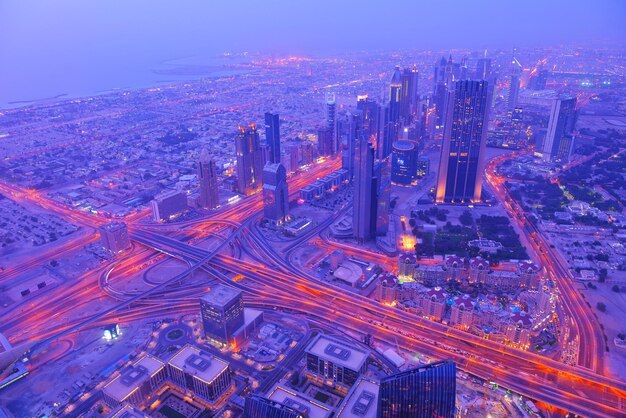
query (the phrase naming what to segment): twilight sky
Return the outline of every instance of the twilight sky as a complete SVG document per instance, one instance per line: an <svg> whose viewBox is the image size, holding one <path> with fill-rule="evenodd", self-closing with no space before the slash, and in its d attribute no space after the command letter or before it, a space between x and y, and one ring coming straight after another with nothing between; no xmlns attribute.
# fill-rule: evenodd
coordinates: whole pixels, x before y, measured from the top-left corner
<svg viewBox="0 0 626 418"><path fill-rule="evenodd" d="M253 51L321 54L353 49L443 48L470 47L483 48L542 45L553 45L561 42L608 41L624 43L626 35L626 0L530 0L518 1L496 0L317 0L0 0L0 107L7 101L4 93L18 100L20 91L24 93L24 99L43 94L42 87L50 83L82 82L112 73L131 73L141 66L147 68L168 59L228 51Z"/></svg>

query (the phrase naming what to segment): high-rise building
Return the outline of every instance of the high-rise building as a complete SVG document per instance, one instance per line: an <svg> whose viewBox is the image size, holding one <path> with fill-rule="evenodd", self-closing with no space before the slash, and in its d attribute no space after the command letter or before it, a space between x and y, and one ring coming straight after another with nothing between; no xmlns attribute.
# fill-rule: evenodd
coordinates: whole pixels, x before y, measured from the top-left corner
<svg viewBox="0 0 626 418"><path fill-rule="evenodd" d="M428 364L411 370L386 377L381 380L378 401L378 418L403 418L407 417L418 418L453 418L455 414L456 380L456 365L451 359Z"/></svg>
<svg viewBox="0 0 626 418"><path fill-rule="evenodd" d="M210 156L206 148L201 151L198 166L199 198L199 203L202 208L214 209L219 206L219 195L216 162Z"/></svg>
<svg viewBox="0 0 626 418"><path fill-rule="evenodd" d="M385 108L383 112L383 136L382 147L378 155L381 159L388 157L391 152L393 142L397 140L401 129L400 122L400 114L402 87L402 74L399 66L396 66L390 83L390 97L388 105Z"/></svg>
<svg viewBox="0 0 626 418"><path fill-rule="evenodd" d="M99 227L100 239L103 246L113 253L116 254L130 247L130 241L126 224L122 222L110 222Z"/></svg>
<svg viewBox="0 0 626 418"><path fill-rule="evenodd" d="M529 81L529 90L545 90L548 78L550 74L548 70L544 69L540 69L535 73L531 75Z"/></svg>
<svg viewBox="0 0 626 418"><path fill-rule="evenodd" d="M280 158L281 154L280 149L281 141L280 143L279 114L266 112L265 115L265 128L266 142L269 148L268 163L280 163Z"/></svg>
<svg viewBox="0 0 626 418"><path fill-rule="evenodd" d="M576 121L576 97L562 96L553 101L546 135L542 149L543 158L547 161L564 162L568 162L573 142L572 135Z"/></svg>
<svg viewBox="0 0 626 418"><path fill-rule="evenodd" d="M306 417L296 409L282 403L253 394L253 395L246 397L243 418L303 418Z"/></svg>
<svg viewBox="0 0 626 418"><path fill-rule="evenodd" d="M377 180L374 176L374 150L363 132L357 132L357 137L355 149L354 166L354 183L353 206L353 234L355 239L360 242L363 242L373 238L376 228L376 210Z"/></svg>
<svg viewBox="0 0 626 418"><path fill-rule="evenodd" d="M391 181L396 184L405 185L410 185L415 178L417 171L417 162L416 164L417 155L415 143L411 141L402 140L394 142L392 156Z"/></svg>
<svg viewBox="0 0 626 418"><path fill-rule="evenodd" d="M212 288L209 293L203 295L200 299L201 314L205 336L213 340L225 345L231 341L234 334L240 327L244 325L244 312L242 292L234 288L219 284Z"/></svg>
<svg viewBox="0 0 626 418"><path fill-rule="evenodd" d="M264 218L275 224L281 224L287 219L289 210L289 198L286 171L282 163L269 163L265 165L263 172L263 192Z"/></svg>
<svg viewBox="0 0 626 418"><path fill-rule="evenodd" d="M328 156L333 155L333 143L332 134L331 130L327 127L319 127L317 131L318 135L318 154L322 156Z"/></svg>
<svg viewBox="0 0 626 418"><path fill-rule="evenodd" d="M357 143L361 135L366 136L363 126L363 113L358 109L351 112L348 118L347 129L347 135L342 135L344 138L344 143L342 147L342 168L348 172L348 179L352 182L355 171L355 155Z"/></svg>
<svg viewBox="0 0 626 418"><path fill-rule="evenodd" d="M412 69L405 68L401 75L400 109L400 117L405 125L410 123L413 119L417 111L419 97L417 92L418 86L418 78L419 74L415 65Z"/></svg>
<svg viewBox="0 0 626 418"><path fill-rule="evenodd" d="M467 78L467 68L464 63L454 63L451 55L448 60L442 57L441 61L435 66L434 79L434 87L435 121L435 125L438 127L444 126L448 94L448 90L452 88L453 83Z"/></svg>
<svg viewBox="0 0 626 418"><path fill-rule="evenodd" d="M325 94L326 106L326 127L329 129L333 144L331 156L337 154L340 150L341 146L341 142L336 131L336 98L334 93L330 92Z"/></svg>
<svg viewBox="0 0 626 418"><path fill-rule="evenodd" d="M484 159L487 129L491 96L491 87L487 81L477 81L464 80L454 83L452 90L448 93L446 117L439 169L437 180L436 202L475 202L480 200L482 188L482 175L484 168Z"/></svg>
<svg viewBox="0 0 626 418"><path fill-rule="evenodd" d="M263 154L257 130L255 124L250 124L247 128L240 126L235 141L237 160L237 171L238 189L239 193L247 195L251 194L257 191L261 188L263 163Z"/></svg>
<svg viewBox="0 0 626 418"><path fill-rule="evenodd" d="M373 202L375 222L375 234L378 236L383 236L387 234L389 227L389 218L391 191L390 158L376 161L374 168L374 172L373 187L376 187L376 192L375 201Z"/></svg>
<svg viewBox="0 0 626 418"><path fill-rule="evenodd" d="M185 193L177 190L169 190L163 192L155 197L151 204L153 215L153 219L157 222L167 220L187 210L188 208L187 201L187 197Z"/></svg>
<svg viewBox="0 0 626 418"><path fill-rule="evenodd" d="M507 110L512 111L517 105L520 87L520 77L523 69L521 65L517 59L513 58L511 65L511 70L509 84L509 89L507 103Z"/></svg>
<svg viewBox="0 0 626 418"><path fill-rule="evenodd" d="M381 109L376 101L365 96L359 96L357 102L357 110L361 111L362 117L363 128L372 144L377 144L379 143L381 115Z"/></svg>
<svg viewBox="0 0 626 418"><path fill-rule="evenodd" d="M474 77L475 80L489 80L491 73L491 59L485 57L477 60L475 72Z"/></svg>

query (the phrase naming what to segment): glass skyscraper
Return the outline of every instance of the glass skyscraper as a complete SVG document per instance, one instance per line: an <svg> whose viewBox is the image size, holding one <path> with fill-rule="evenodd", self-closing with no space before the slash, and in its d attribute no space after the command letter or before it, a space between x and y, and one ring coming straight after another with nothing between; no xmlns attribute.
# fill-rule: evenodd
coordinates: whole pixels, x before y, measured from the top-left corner
<svg viewBox="0 0 626 418"><path fill-rule="evenodd" d="M456 364L451 360L444 360L386 377L381 380L378 402L378 418L453 418L455 414L456 376Z"/></svg>
<svg viewBox="0 0 626 418"><path fill-rule="evenodd" d="M480 201L482 188L482 173L484 169L484 159L489 110L491 99L491 87L487 81L482 80L478 81L464 80L454 83L453 88L448 91L443 141L437 181L436 202L466 203Z"/></svg>

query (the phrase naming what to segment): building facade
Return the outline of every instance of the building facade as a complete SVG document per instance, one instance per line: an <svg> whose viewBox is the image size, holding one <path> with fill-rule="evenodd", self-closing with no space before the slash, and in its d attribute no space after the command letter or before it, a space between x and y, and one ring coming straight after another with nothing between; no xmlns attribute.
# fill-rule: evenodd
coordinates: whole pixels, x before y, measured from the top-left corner
<svg viewBox="0 0 626 418"><path fill-rule="evenodd" d="M200 298L200 302L201 314L205 336L221 344L226 345L232 340L234 334L240 327L244 325L244 312L242 292L234 288L223 285L217 285Z"/></svg>
<svg viewBox="0 0 626 418"><path fill-rule="evenodd" d="M237 180L238 192L245 195L250 195L257 191L262 187L263 154L258 133L255 124L250 124L247 128L240 126L236 135L235 143L237 162Z"/></svg>
<svg viewBox="0 0 626 418"><path fill-rule="evenodd" d="M199 198L198 202L201 207L209 209L216 209L219 205L219 194L216 162L210 156L207 149L203 149L200 155L198 166Z"/></svg>

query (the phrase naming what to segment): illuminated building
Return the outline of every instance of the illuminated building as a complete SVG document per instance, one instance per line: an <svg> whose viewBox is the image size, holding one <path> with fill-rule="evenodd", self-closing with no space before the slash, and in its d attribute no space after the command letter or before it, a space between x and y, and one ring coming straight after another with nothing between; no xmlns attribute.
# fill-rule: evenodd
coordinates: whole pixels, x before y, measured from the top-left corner
<svg viewBox="0 0 626 418"><path fill-rule="evenodd" d="M312 380L322 384L329 385L345 393L357 380L359 376L364 373L367 367L367 360L369 356L369 352L340 339L320 334L312 341L306 349L306 368L307 374Z"/></svg>
<svg viewBox="0 0 626 418"><path fill-rule="evenodd" d="M246 195L252 194L260 189L262 180L263 156L258 133L255 125L251 124L248 128L240 127L235 140L235 144L237 160L237 171L238 189L239 193Z"/></svg>
<svg viewBox="0 0 626 418"><path fill-rule="evenodd" d="M377 413L378 401L378 395L380 386L378 382L364 376L361 376L352 388L348 393L340 406L336 415L337 418L375 418Z"/></svg>
<svg viewBox="0 0 626 418"><path fill-rule="evenodd" d="M263 172L263 196L264 218L275 224L283 224L288 217L289 207L289 195L285 167L280 163L269 163L265 165Z"/></svg>
<svg viewBox="0 0 626 418"><path fill-rule="evenodd" d="M455 297L451 308L450 325L465 329L469 328L473 324L474 318L474 303L469 295L465 294L466 295Z"/></svg>
<svg viewBox="0 0 626 418"><path fill-rule="evenodd" d="M448 102L441 156L437 180L436 197L436 202L480 202L482 186L482 174L484 170L484 165L487 128L491 96L491 89L487 81L474 81L464 80L455 83L453 88L448 94Z"/></svg>
<svg viewBox="0 0 626 418"><path fill-rule="evenodd" d="M532 318L523 311L512 313L508 323L504 327L504 334L507 343L522 349L527 349L530 342L532 323Z"/></svg>
<svg viewBox="0 0 626 418"><path fill-rule="evenodd" d="M130 247L130 241L126 224L122 222L110 222L99 227L100 239L103 246L113 253L116 254Z"/></svg>
<svg viewBox="0 0 626 418"><path fill-rule="evenodd" d="M374 176L374 150L363 132L357 132L356 144L355 148L354 167L355 172L354 177L353 214L353 235L356 240L360 242L364 242L374 237L376 233L376 213L377 205L376 196L378 187L377 180Z"/></svg>
<svg viewBox="0 0 626 418"><path fill-rule="evenodd" d="M418 80L419 74L415 65L412 69L406 68L402 71L401 78L400 106L399 115L404 124L409 124L413 119L416 114L418 106L418 101L419 97L417 92L418 86Z"/></svg>
<svg viewBox="0 0 626 418"><path fill-rule="evenodd" d="M463 80L467 77L467 67L461 63L454 63L451 55L447 61L443 56L434 69L434 90L433 92L435 108L435 115L434 120L437 127L443 126L446 121L446 111L448 96L448 91L456 81Z"/></svg>
<svg viewBox="0 0 626 418"><path fill-rule="evenodd" d="M416 165L417 152L416 150L415 143L406 140L395 141L393 145L392 157L391 180L394 184L409 185L415 178L417 170Z"/></svg>
<svg viewBox="0 0 626 418"><path fill-rule="evenodd" d="M455 414L456 380L456 364L451 360L444 360L425 365L414 369L386 377L381 380L378 401L378 409L377 418L430 418L434 417L441 418L453 418Z"/></svg>
<svg viewBox="0 0 626 418"><path fill-rule="evenodd" d="M306 418L303 414L296 409L279 402L275 401L253 394L253 395L246 397L243 418Z"/></svg>
<svg viewBox="0 0 626 418"><path fill-rule="evenodd" d="M379 283L377 296L377 300L383 303L392 304L397 298L397 291L399 282L397 277L391 273L387 272L379 276Z"/></svg>
<svg viewBox="0 0 626 418"><path fill-rule="evenodd" d="M390 99L388 104L383 111L383 137L382 146L377 156L382 159L387 157L392 152L392 143L398 139L401 126L400 125L400 104L402 85L402 76L399 66L396 66L390 83Z"/></svg>
<svg viewBox="0 0 626 418"><path fill-rule="evenodd" d="M552 102L551 112L545 139L543 143L542 152L545 161L567 162L569 161L561 159L564 157L569 158L569 149L566 153L562 142L571 144L571 137L576 121L576 97L562 96Z"/></svg>
<svg viewBox="0 0 626 418"><path fill-rule="evenodd" d="M174 190L165 191L155 197L151 204L154 221L158 222L167 220L187 210L188 209L186 193Z"/></svg>
<svg viewBox="0 0 626 418"><path fill-rule="evenodd" d="M441 321L445 313L448 294L440 287L434 287L426 292L426 294L422 296L420 303L422 307L422 315L434 321Z"/></svg>
<svg viewBox="0 0 626 418"><path fill-rule="evenodd" d="M335 94L330 92L325 95L326 105L326 126L329 131L332 142L332 147L330 155L336 155L340 150L340 145L341 143L338 132L336 132L336 101Z"/></svg>
<svg viewBox="0 0 626 418"><path fill-rule="evenodd" d="M540 285L540 279L539 275L540 269L536 264L531 261L526 260L518 262L517 267L520 278L522 285L531 290L537 290Z"/></svg>
<svg viewBox="0 0 626 418"><path fill-rule="evenodd" d="M361 111L363 129L368 137L368 138L372 144L376 144L378 148L380 133L381 107L373 100L365 96L360 96L357 101L357 110Z"/></svg>
<svg viewBox="0 0 626 418"><path fill-rule="evenodd" d="M137 408L134 407L129 404L125 403L119 406L112 411L106 418L150 418L150 416L144 413Z"/></svg>
<svg viewBox="0 0 626 418"><path fill-rule="evenodd" d="M115 339L120 335L121 335L120 329L118 324L111 324L104 327L103 336L106 340L110 340Z"/></svg>
<svg viewBox="0 0 626 418"><path fill-rule="evenodd" d="M213 405L219 401L221 396L232 386L231 372L229 363L197 348L187 344L178 351L168 362L167 367L172 381L181 388L186 389Z"/></svg>
<svg viewBox="0 0 626 418"><path fill-rule="evenodd" d="M148 400L151 394L163 384L167 377L167 370L164 363L160 360L148 354L144 354L140 358L124 368L103 387L102 391L104 400L111 408L115 408L124 402L137 406L141 405Z"/></svg>
<svg viewBox="0 0 626 418"><path fill-rule="evenodd" d="M454 255L450 255L445 257L445 267L448 273L448 278L451 279L460 281L463 272L464 266L464 258Z"/></svg>
<svg viewBox="0 0 626 418"><path fill-rule="evenodd" d="M507 101L507 110L511 111L516 108L519 95L520 85L520 78L522 70L522 66L516 58L513 58L511 71L510 76L509 85L509 89Z"/></svg>
<svg viewBox="0 0 626 418"><path fill-rule="evenodd" d="M398 258L398 277L403 280L413 280L414 275L415 271L416 258L415 254L409 253L401 253Z"/></svg>
<svg viewBox="0 0 626 418"><path fill-rule="evenodd" d="M391 191L391 180L389 159L375 161L374 170L374 176L373 185L376 189L375 201L373 202L375 222L375 234L378 236L383 236L387 234L389 227L389 218Z"/></svg>
<svg viewBox="0 0 626 418"><path fill-rule="evenodd" d="M319 155L324 156L329 156L334 154L333 149L333 144L332 131L327 127L321 127L317 129L318 135L318 151Z"/></svg>
<svg viewBox="0 0 626 418"><path fill-rule="evenodd" d="M226 345L232 340L235 333L240 327L244 325L244 309L243 305L242 292L234 288L218 284L207 293L200 298L201 314L205 336L221 344Z"/></svg>
<svg viewBox="0 0 626 418"><path fill-rule="evenodd" d="M350 113L348 120L348 131L342 149L342 168L346 170L351 182L353 180L357 167L355 167L356 161L356 149L362 136L367 140L367 135L364 131L363 126L363 115L361 111L357 109Z"/></svg>
<svg viewBox="0 0 626 418"><path fill-rule="evenodd" d="M549 76L549 71L544 69L540 69L534 75L530 77L529 82L529 89L537 91L546 89L547 80Z"/></svg>
<svg viewBox="0 0 626 418"><path fill-rule="evenodd" d="M265 115L265 128L266 142L269 148L268 163L280 163L281 149L280 135L279 122L279 114L266 112Z"/></svg>
<svg viewBox="0 0 626 418"><path fill-rule="evenodd" d="M206 148L201 151L198 166L199 198L199 205L204 208L213 209L217 208L219 205L219 195L216 162L210 156Z"/></svg>
<svg viewBox="0 0 626 418"><path fill-rule="evenodd" d="M488 261L480 257L470 259L469 265L469 283L485 283L487 274L490 272L490 265Z"/></svg>

